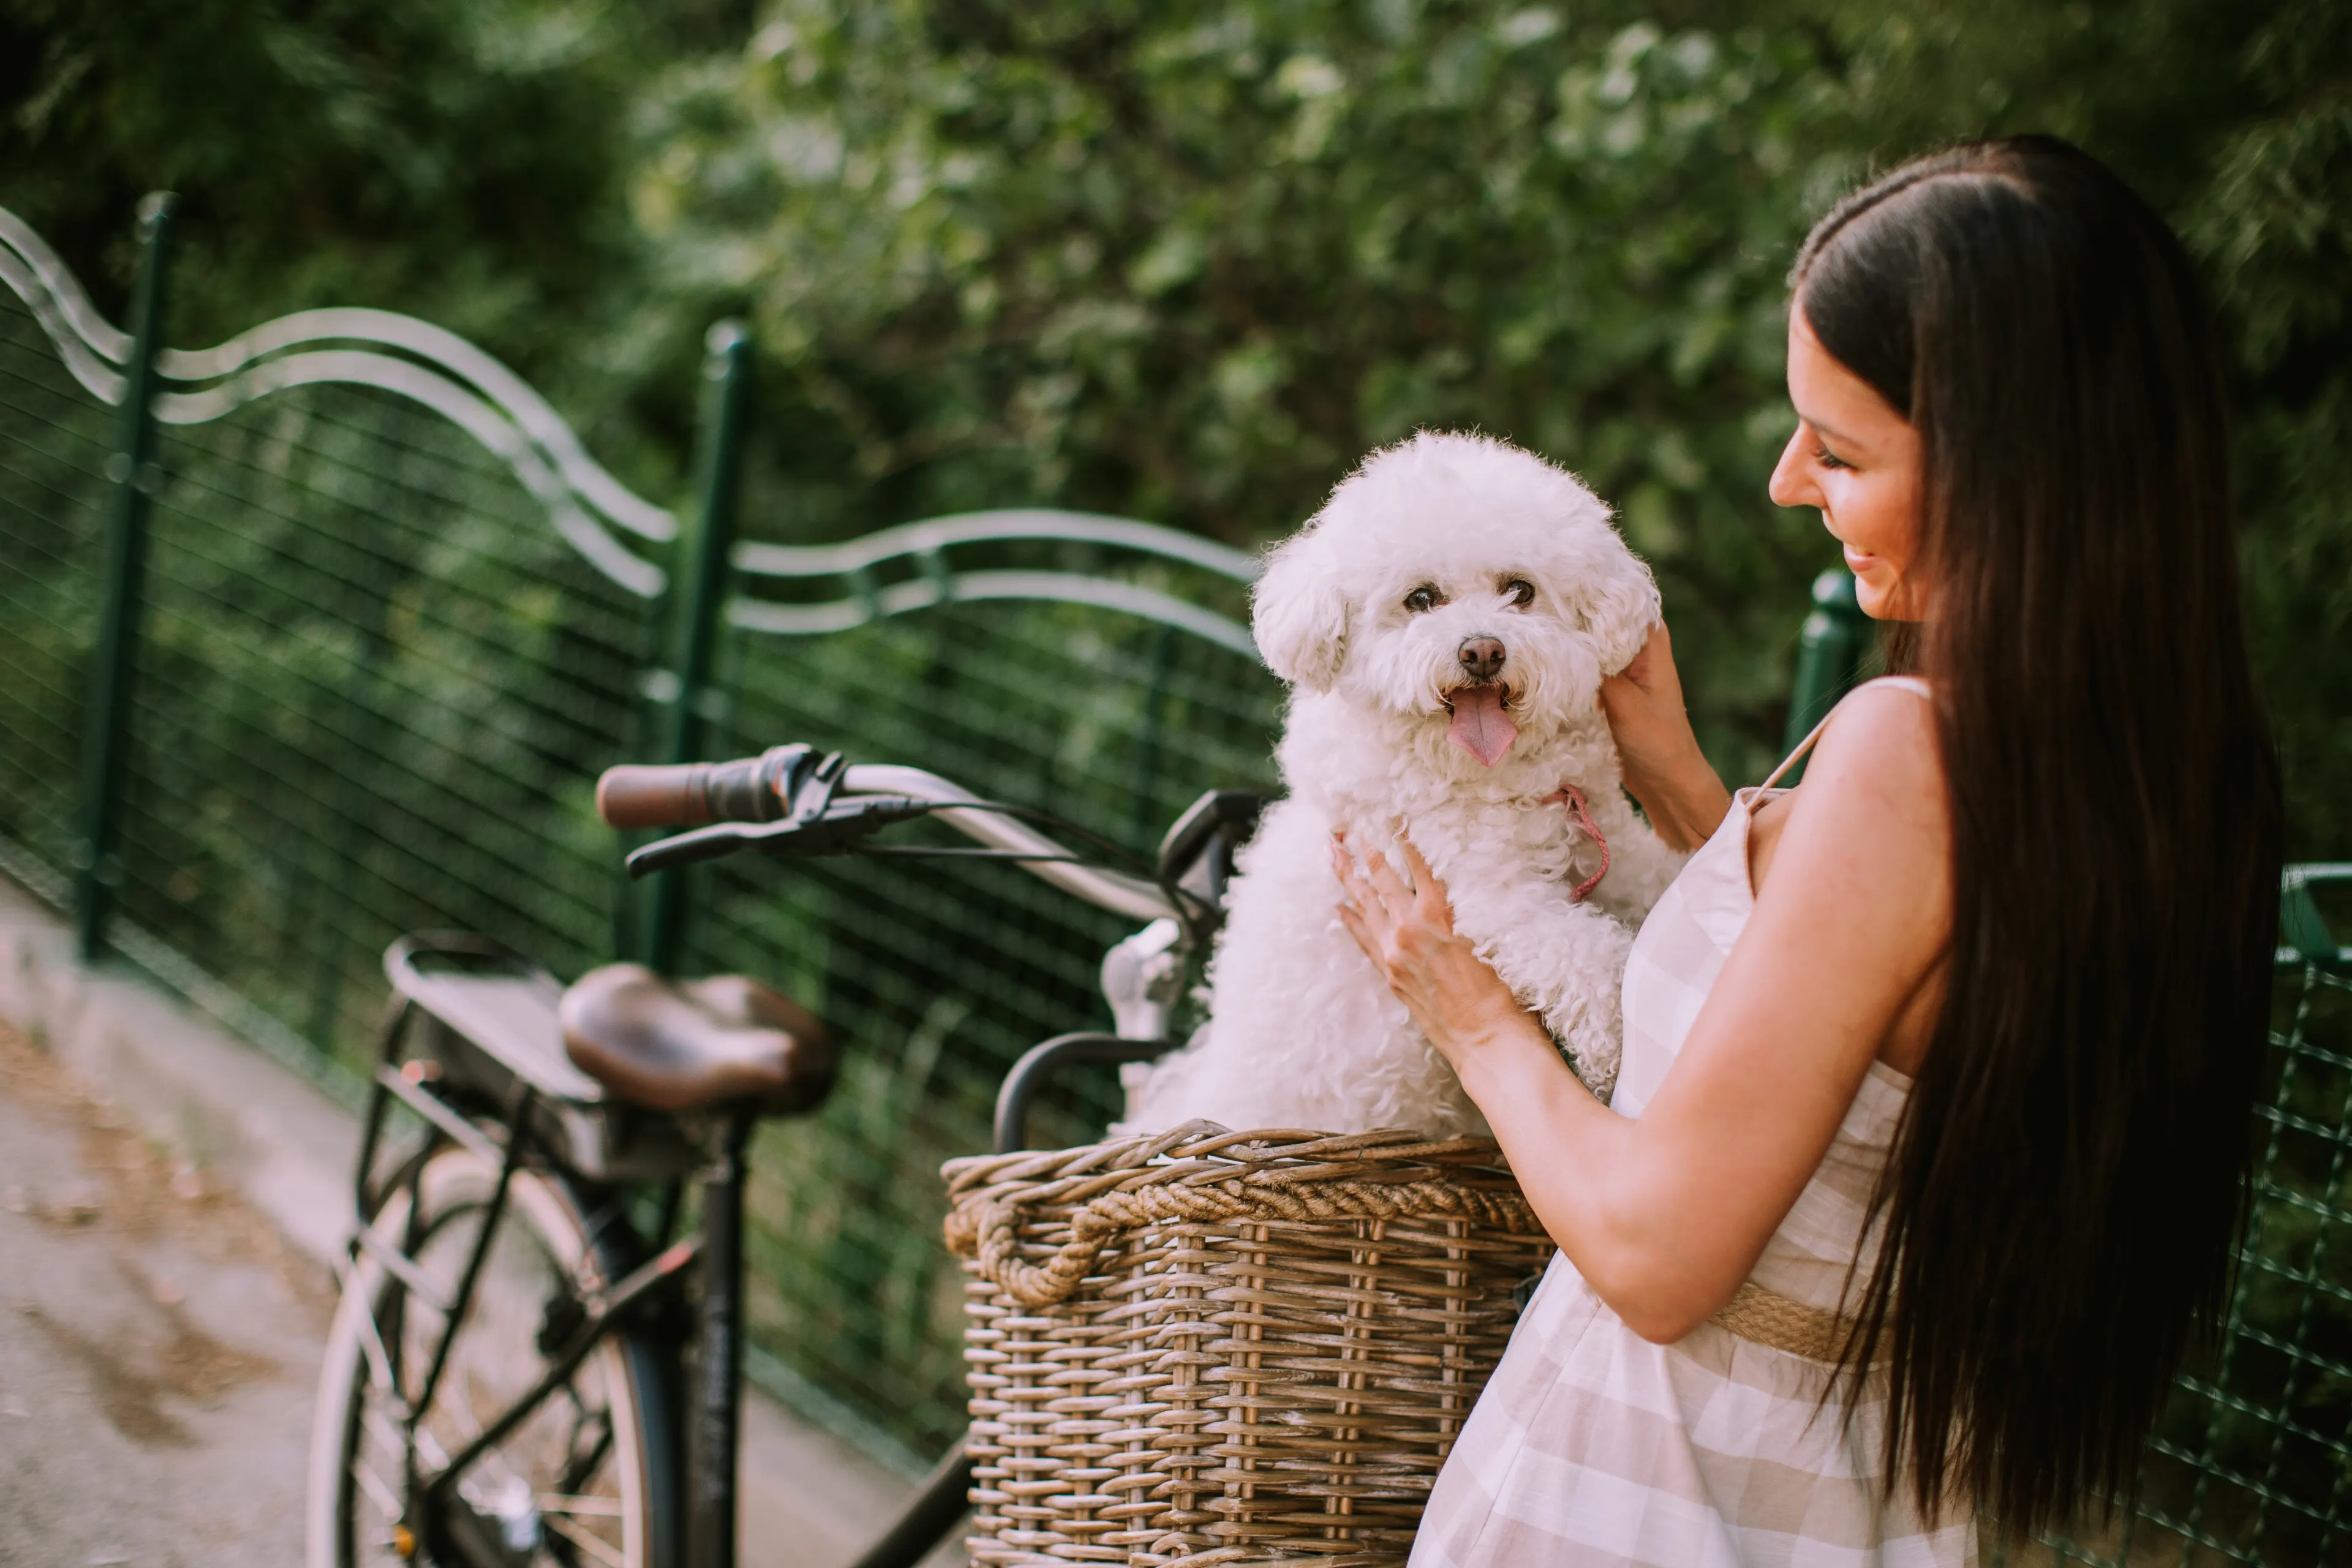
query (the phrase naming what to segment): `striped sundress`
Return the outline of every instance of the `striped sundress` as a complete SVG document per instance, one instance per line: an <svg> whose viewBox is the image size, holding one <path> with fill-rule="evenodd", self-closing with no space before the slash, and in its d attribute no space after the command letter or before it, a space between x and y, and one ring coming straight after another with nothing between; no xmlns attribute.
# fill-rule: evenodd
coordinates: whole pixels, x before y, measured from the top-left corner
<svg viewBox="0 0 2352 1568"><path fill-rule="evenodd" d="M1600 1568L1637 1564L1665 1568L1943 1568L1977 1560L1969 1510L1936 1521L1918 1519L1903 1487L1883 1484L1883 1374L1867 1382L1856 1405L1819 1406L1826 1365L1739 1336L1712 1321L1672 1346L1651 1343L1630 1330L1558 1254L1436 1482L1412 1557L1412 1568ZM1752 810L1774 790L1742 789L1721 827L1695 855L1647 918L1630 953L1623 985L1624 1060L1612 1109L1636 1117L1662 1082L1753 907L1747 851ZM1860 1254L1866 1273L1876 1240L1863 1235L1863 1218L1910 1085L1904 1075L1874 1062L1818 1170L1767 1246L1750 1278L1764 1289L1831 1313L1839 1310L1850 1264ZM1923 694L1921 683L1887 680Z"/></svg>

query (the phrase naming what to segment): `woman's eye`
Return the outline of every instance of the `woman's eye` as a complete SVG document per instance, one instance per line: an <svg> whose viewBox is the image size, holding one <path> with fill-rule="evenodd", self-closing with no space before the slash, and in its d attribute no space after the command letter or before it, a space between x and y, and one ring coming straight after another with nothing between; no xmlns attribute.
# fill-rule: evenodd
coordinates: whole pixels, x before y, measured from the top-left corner
<svg viewBox="0 0 2352 1568"><path fill-rule="evenodd" d="M1822 467L1832 469L1847 469L1851 468L1851 464L1831 452L1824 447L1817 447L1814 454L1817 461Z"/></svg>
<svg viewBox="0 0 2352 1568"><path fill-rule="evenodd" d="M1525 607L1532 604L1536 596L1535 585L1527 579L1515 577L1507 580L1502 585L1502 592L1515 607Z"/></svg>

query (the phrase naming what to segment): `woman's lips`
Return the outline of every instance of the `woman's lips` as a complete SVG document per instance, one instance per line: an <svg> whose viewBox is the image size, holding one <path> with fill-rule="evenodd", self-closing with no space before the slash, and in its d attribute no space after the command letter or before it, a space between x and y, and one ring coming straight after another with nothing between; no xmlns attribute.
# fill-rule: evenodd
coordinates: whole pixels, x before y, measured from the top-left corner
<svg viewBox="0 0 2352 1568"><path fill-rule="evenodd" d="M1880 561L1874 553L1861 550L1850 544L1843 546L1843 557L1851 572L1859 577Z"/></svg>

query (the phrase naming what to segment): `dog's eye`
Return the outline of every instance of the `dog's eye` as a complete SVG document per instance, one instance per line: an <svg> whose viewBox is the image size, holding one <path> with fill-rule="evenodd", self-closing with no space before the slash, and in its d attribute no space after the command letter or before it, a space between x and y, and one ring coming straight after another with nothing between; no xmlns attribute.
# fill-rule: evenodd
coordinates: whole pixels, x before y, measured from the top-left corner
<svg viewBox="0 0 2352 1568"><path fill-rule="evenodd" d="M1434 584L1423 584L1413 588L1403 597L1402 604L1409 613L1417 614L1426 612L1446 602L1444 595Z"/></svg>
<svg viewBox="0 0 2352 1568"><path fill-rule="evenodd" d="M1532 604L1536 596L1535 584L1524 578L1515 577L1507 580L1501 585L1501 591L1514 606L1525 607Z"/></svg>

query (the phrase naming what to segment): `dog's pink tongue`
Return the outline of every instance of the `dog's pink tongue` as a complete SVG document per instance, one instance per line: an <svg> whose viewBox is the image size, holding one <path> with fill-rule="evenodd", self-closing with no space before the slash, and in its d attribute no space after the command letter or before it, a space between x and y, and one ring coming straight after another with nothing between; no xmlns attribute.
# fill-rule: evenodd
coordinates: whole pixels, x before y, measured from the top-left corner
<svg viewBox="0 0 2352 1568"><path fill-rule="evenodd" d="M1516 726L1504 710L1502 689L1493 684L1458 688L1449 697L1454 712L1448 738L1490 768L1503 756L1517 737Z"/></svg>

